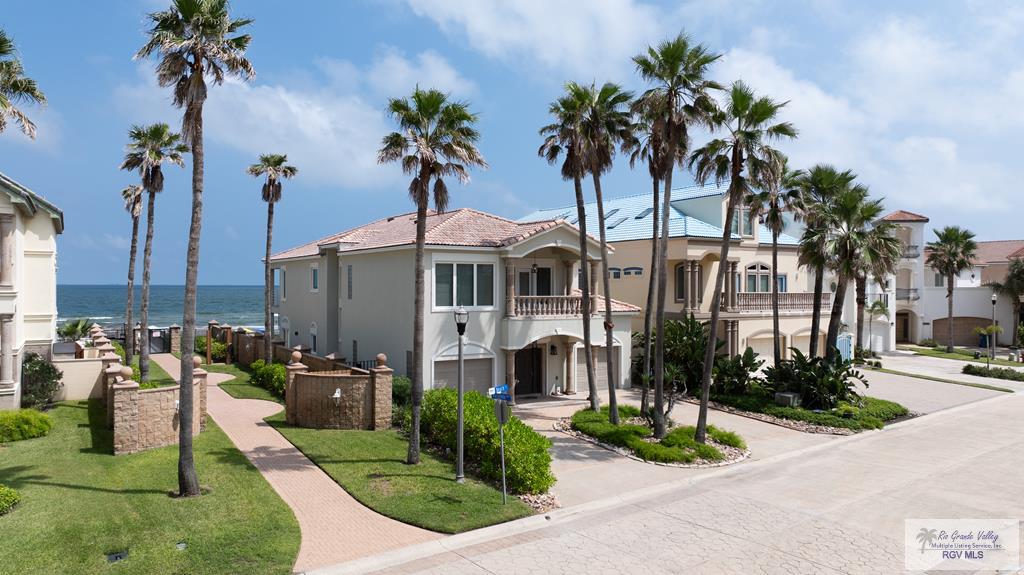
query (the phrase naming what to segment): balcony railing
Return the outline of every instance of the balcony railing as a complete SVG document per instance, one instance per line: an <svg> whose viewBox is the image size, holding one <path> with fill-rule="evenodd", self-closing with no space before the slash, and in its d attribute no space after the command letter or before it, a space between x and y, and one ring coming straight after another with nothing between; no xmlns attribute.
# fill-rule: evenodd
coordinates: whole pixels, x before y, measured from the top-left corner
<svg viewBox="0 0 1024 575"><path fill-rule="evenodd" d="M514 296L514 316L569 316L582 314L582 296L571 296L560 295L556 296Z"/></svg>
<svg viewBox="0 0 1024 575"><path fill-rule="evenodd" d="M772 308L772 293L737 293L737 309L742 313L753 313L770 312ZM814 293L779 293L779 307L780 313L812 312L814 303ZM831 304L831 293L822 293L820 302L823 309L828 309Z"/></svg>
<svg viewBox="0 0 1024 575"><path fill-rule="evenodd" d="M920 250L920 246L916 245L904 245L903 250L902 257L908 259L915 259L921 256Z"/></svg>
<svg viewBox="0 0 1024 575"><path fill-rule="evenodd" d="M919 290L916 288L896 288L896 299L899 301L916 301L920 299Z"/></svg>

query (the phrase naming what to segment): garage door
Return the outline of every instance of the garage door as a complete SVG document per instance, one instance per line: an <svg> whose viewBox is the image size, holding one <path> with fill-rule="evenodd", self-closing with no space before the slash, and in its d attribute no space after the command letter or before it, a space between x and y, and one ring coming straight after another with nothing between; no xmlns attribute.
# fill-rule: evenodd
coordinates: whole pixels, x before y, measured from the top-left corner
<svg viewBox="0 0 1024 575"><path fill-rule="evenodd" d="M954 334L953 335L954 345L961 346L977 346L979 343L979 335L975 332L975 328L983 328L988 327L991 323L991 319L974 317L952 317ZM941 345L946 345L948 337L948 318L938 318L933 321L933 337L936 342Z"/></svg>
<svg viewBox="0 0 1024 575"><path fill-rule="evenodd" d="M607 355L605 351L605 347L592 347L595 364L595 375L596 385L599 390L608 388L607 371ZM587 376L584 349L581 347L576 350L577 365L576 374L577 390L585 390L587 383ZM613 358L612 358L616 380L616 388L619 383L618 362L620 351L619 345L613 348Z"/></svg>
<svg viewBox="0 0 1024 575"><path fill-rule="evenodd" d="M809 354L811 339L811 335L792 336L792 346L800 350L805 355ZM818 349L820 353L823 348L824 336L819 336ZM786 355L793 355L787 352Z"/></svg>
<svg viewBox="0 0 1024 575"><path fill-rule="evenodd" d="M756 338L749 338L747 341L747 347L753 348L751 349L760 356L759 358L771 361L774 356L774 342L772 337L760 337ZM747 348L743 348L741 351L745 352Z"/></svg>
<svg viewBox="0 0 1024 575"><path fill-rule="evenodd" d="M477 391L486 395L488 388L493 386L493 359L488 358L484 359L470 359L464 360L464 382L466 391ZM457 388L457 360L446 360L434 362L434 388Z"/></svg>

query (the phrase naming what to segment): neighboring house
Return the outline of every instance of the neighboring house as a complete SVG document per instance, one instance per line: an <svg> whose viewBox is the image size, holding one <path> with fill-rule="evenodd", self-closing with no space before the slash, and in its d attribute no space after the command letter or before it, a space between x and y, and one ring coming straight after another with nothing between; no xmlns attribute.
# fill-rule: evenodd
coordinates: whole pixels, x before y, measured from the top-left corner
<svg viewBox="0 0 1024 575"><path fill-rule="evenodd" d="M458 336L452 313L461 305L470 312L464 352L466 388L484 392L494 384L514 383L518 397L586 389L586 379L582 348L582 312L576 272L579 262L579 233L575 227L558 218L542 218L520 223L470 209L428 214L424 269L426 307L423 366L426 388L455 386ZM278 253L271 258L275 279L273 310L276 337L289 347L302 346L318 354L346 358L351 364L364 362L383 352L397 373L411 373L414 305L415 212L383 219ZM639 308L615 301L615 384L623 388L629 385L630 325ZM602 301L598 299L591 320L593 346L603 346ZM607 387L604 348L595 347L598 385ZM599 241L589 237L590 268L596 271L600 255Z"/></svg>
<svg viewBox="0 0 1024 575"><path fill-rule="evenodd" d="M56 236L63 232L63 214L58 208L0 172L0 410L20 407L20 381L21 361L26 352L35 352L49 359L56 328Z"/></svg>
<svg viewBox="0 0 1024 575"><path fill-rule="evenodd" d="M897 223L900 227L899 236L905 248L896 276L894 295L896 300L895 333L897 342L919 342L924 339L932 339L944 345L948 336L948 310L946 278L925 264L927 256L924 246L935 237L926 225L930 220L925 216L901 210L887 215L883 219ZM988 284L1005 280L1009 260L1024 254L1024 240L1004 240L1000 241L979 241L974 266L955 277L953 322L955 345L976 345L980 342L974 328L990 326L994 314L997 323L1004 327L1004 332L997 338L999 343L1008 344L1012 339L1012 328L1020 322L1022 318L1013 319L1012 303L1006 297L1000 297L993 309L991 298L993 293Z"/></svg>
<svg viewBox="0 0 1024 575"><path fill-rule="evenodd" d="M727 353L740 353L749 346L769 361L773 354L773 333L771 298L771 281L779 285L780 328L784 356L788 357L790 346L807 352L812 336L810 327L813 302L813 273L798 264L798 236L803 230L791 223L779 238L778 270L772 279L771 235L767 228L751 220L748 208L740 206L734 217L718 333ZM680 318L691 313L698 319L708 320L715 277L720 265L719 252L727 201L727 182L719 186L709 185L673 189L669 225L667 318ZM608 241L614 250L609 257L612 296L643 308L646 304L651 261L652 193L605 200L605 220ZM571 224L577 222L575 205L532 212L519 221L529 221L544 218L567 218ZM832 302L827 281L822 303L822 323L818 336L822 346ZM587 204L587 230L597 235L597 204ZM632 322L634 331L642 330L643 316L639 313Z"/></svg>

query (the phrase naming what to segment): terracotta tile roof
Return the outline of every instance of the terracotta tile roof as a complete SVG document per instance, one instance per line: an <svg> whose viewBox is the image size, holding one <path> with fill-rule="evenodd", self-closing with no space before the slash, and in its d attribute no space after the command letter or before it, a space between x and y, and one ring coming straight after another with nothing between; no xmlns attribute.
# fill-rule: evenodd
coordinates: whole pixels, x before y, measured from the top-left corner
<svg viewBox="0 0 1024 575"><path fill-rule="evenodd" d="M468 208L464 208L442 213L428 212L426 238L426 245L485 247L503 247L516 243L543 231L565 223L559 219L551 219L528 222L517 222ZM346 252L414 244L416 231L415 211L386 218L277 253L271 256L272 261L317 255L322 247L337 244L339 252Z"/></svg>
<svg viewBox="0 0 1024 575"><path fill-rule="evenodd" d="M882 217L882 221L901 222L927 222L930 220L926 216L903 210L897 210Z"/></svg>
<svg viewBox="0 0 1024 575"><path fill-rule="evenodd" d="M641 311L641 308L632 304L614 299L613 297L611 300L611 307L613 312L620 313L637 312ZM604 309L604 298L600 295L592 295L598 314L602 314ZM582 292L578 289L572 290L572 295L577 296L581 296Z"/></svg>
<svg viewBox="0 0 1024 575"><path fill-rule="evenodd" d="M997 241L981 241L977 242L977 256L975 261L980 264L986 264L1006 262L1013 257L1021 257L1013 255L1019 253L1024 256L1024 240L1001 240Z"/></svg>
<svg viewBox="0 0 1024 575"><path fill-rule="evenodd" d="M1021 248L1009 254L1009 259L1013 259L1024 258L1024 247Z"/></svg>

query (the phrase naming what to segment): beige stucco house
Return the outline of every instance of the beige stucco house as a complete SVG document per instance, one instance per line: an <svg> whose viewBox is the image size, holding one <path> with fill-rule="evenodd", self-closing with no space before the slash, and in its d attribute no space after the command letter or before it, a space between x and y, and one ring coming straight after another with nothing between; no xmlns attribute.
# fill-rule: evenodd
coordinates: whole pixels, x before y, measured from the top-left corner
<svg viewBox="0 0 1024 575"><path fill-rule="evenodd" d="M483 391L496 384L514 383L516 397L586 390L582 332L584 315L590 318L593 346L605 345L601 315L583 313L576 272L580 263L578 230L563 219L550 217L518 222L470 209L428 214L425 257L425 344L423 367L427 388L455 385L458 336L452 313L461 305L470 312L465 351L467 388ZM383 352L397 373L411 373L414 303L415 212L386 218L278 253L271 258L275 276L275 336L289 346L301 345L320 355L334 354L356 364ZM615 321L613 358L618 387L629 385L630 327L640 308L613 300ZM594 347L599 386L607 386L604 347ZM597 271L600 243L591 237L588 250L589 264Z"/></svg>
<svg viewBox="0 0 1024 575"><path fill-rule="evenodd" d="M56 303L56 236L63 232L63 214L58 208L9 177L0 172L0 410L20 407L20 374L22 358L26 352L35 352L48 358L55 335L57 314Z"/></svg>

